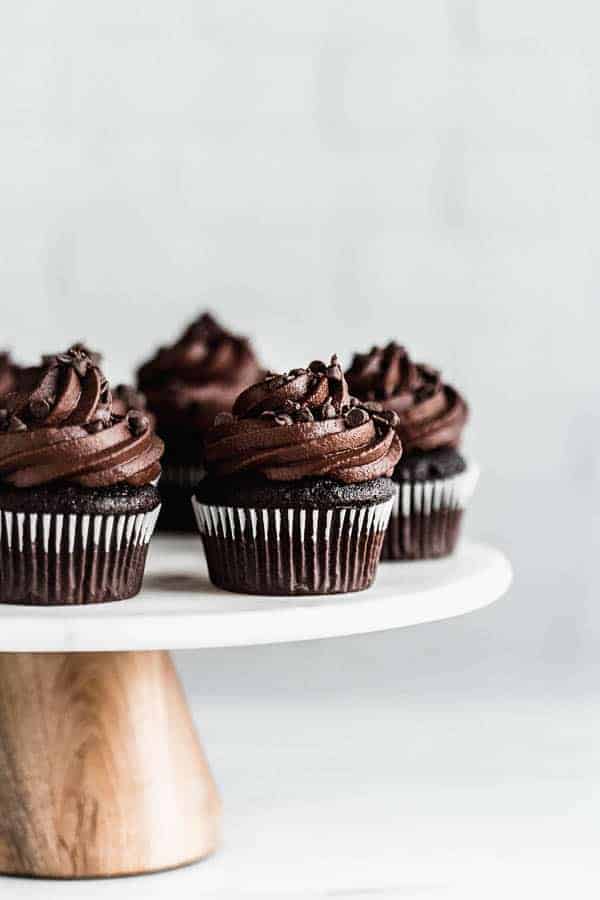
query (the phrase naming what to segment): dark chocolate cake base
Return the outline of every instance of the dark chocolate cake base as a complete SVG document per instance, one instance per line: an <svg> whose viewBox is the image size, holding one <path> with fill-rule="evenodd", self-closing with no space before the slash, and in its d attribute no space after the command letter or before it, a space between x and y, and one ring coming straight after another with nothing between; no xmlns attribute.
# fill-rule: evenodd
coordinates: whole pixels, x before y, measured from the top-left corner
<svg viewBox="0 0 600 900"><path fill-rule="evenodd" d="M149 542L160 507L158 491L152 486L133 488L122 486L102 491L58 486L25 490L7 489L0 490L0 602L23 605L66 605L106 602L133 597L140 590Z"/></svg>
<svg viewBox="0 0 600 900"><path fill-rule="evenodd" d="M230 591L266 595L308 595L352 592L367 589L375 577L383 539L395 492L392 482L386 478L359 485L344 485L325 479L307 479L301 482L276 483L255 479L223 479L223 482L203 482L192 502L204 545L211 581L217 586Z"/></svg>

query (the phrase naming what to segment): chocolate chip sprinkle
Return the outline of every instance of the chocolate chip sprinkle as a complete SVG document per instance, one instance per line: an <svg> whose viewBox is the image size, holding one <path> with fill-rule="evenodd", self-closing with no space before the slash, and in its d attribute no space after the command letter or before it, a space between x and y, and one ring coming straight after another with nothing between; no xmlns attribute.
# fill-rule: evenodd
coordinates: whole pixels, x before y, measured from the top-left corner
<svg viewBox="0 0 600 900"><path fill-rule="evenodd" d="M277 425L287 426L295 424L294 423L293 417L285 413L280 413L275 416L274 420Z"/></svg>
<svg viewBox="0 0 600 900"><path fill-rule="evenodd" d="M29 412L34 419L41 420L45 419L49 415L52 405L51 400L42 398L33 398L29 403Z"/></svg>
<svg viewBox="0 0 600 900"><path fill-rule="evenodd" d="M132 434L136 437L143 435L149 429L149 419L144 413L138 410L131 410L127 416L127 423Z"/></svg>
<svg viewBox="0 0 600 900"><path fill-rule="evenodd" d="M345 422L348 427L352 428L361 426L366 424L370 419L369 413L363 408L356 406L348 410L345 416Z"/></svg>
<svg viewBox="0 0 600 900"><path fill-rule="evenodd" d="M400 418L396 412L392 410L382 410L381 417L393 428L397 428L400 423Z"/></svg>

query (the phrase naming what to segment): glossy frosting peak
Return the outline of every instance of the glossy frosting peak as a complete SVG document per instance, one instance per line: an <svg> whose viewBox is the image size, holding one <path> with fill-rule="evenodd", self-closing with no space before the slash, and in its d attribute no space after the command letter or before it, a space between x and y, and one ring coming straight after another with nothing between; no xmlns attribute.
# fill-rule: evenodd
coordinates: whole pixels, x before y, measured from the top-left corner
<svg viewBox="0 0 600 900"><path fill-rule="evenodd" d="M346 375L350 389L360 400L380 402L385 409L394 411L399 417L399 431L405 451L416 449L428 450L444 446L458 447L468 415L468 407L459 393L452 387L443 383L439 372L427 365L413 362L404 347L392 342L383 348L373 347L368 353L355 355Z"/></svg>
<svg viewBox="0 0 600 900"><path fill-rule="evenodd" d="M350 397L341 366L334 355L329 365L316 360L306 368L296 369L284 374L268 374L266 378L241 393L233 407L233 414L220 414L206 437L206 458L210 471L218 476L249 472L276 481L298 480L307 477L328 477L344 483L359 483L391 474L403 451L396 430L395 413L382 411L378 404L362 404Z"/></svg>
<svg viewBox="0 0 600 900"><path fill-rule="evenodd" d="M122 483L141 485L149 483L159 476L162 442L153 433L149 419L140 410L132 410L123 415L114 415L110 388L107 381L94 361L81 348L73 347L65 353L45 358L42 367L27 370L17 390L0 399L0 482L23 488L61 481L88 487L104 487Z"/></svg>
<svg viewBox="0 0 600 900"><path fill-rule="evenodd" d="M138 384L147 397L149 408L156 414L159 428L187 428L201 431L210 426L216 414L221 411L230 410L233 402L241 390L258 379L262 371L247 340L233 335L224 329L208 314L204 314L189 326L181 337L173 346L160 348L154 357L139 369Z"/></svg>

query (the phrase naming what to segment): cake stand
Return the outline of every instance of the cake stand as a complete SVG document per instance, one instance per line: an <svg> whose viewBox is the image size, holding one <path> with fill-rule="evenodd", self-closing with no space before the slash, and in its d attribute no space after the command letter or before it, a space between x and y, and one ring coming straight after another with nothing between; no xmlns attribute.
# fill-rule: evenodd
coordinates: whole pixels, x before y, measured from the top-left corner
<svg viewBox="0 0 600 900"><path fill-rule="evenodd" d="M512 578L510 564L498 549L465 540L452 558L430 562L381 564L375 587L363 593L305 598L278 598L228 594L210 586L198 537L158 538L152 542L143 592L135 599L111 604L56 608L0 606L0 873L61 878L116 876L156 871L187 864L211 854L219 840L219 798L168 650L237 646L314 639L386 630L457 616L490 604L506 591Z"/></svg>

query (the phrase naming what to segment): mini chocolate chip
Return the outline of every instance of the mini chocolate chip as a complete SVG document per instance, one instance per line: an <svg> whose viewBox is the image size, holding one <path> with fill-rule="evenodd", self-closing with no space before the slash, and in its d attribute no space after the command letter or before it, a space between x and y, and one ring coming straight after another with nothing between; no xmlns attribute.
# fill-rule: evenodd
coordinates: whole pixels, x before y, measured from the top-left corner
<svg viewBox="0 0 600 900"><path fill-rule="evenodd" d="M400 423L400 418L396 412L392 410L384 410L380 415L392 428L396 428Z"/></svg>
<svg viewBox="0 0 600 900"><path fill-rule="evenodd" d="M352 408L360 405L360 401L355 397L350 397L349 400L349 406Z"/></svg>
<svg viewBox="0 0 600 900"><path fill-rule="evenodd" d="M235 420L232 414L227 412L221 412L216 415L213 424L216 428L217 427L230 424Z"/></svg>
<svg viewBox="0 0 600 900"><path fill-rule="evenodd" d="M336 418L338 414L334 405L331 400L327 400L320 408L321 414L321 418L324 420Z"/></svg>
<svg viewBox="0 0 600 900"><path fill-rule="evenodd" d="M271 419L275 418L275 412L270 410L266 410L262 412L261 411L260 418L265 419Z"/></svg>
<svg viewBox="0 0 600 900"><path fill-rule="evenodd" d="M71 355L68 353L62 353L58 354L54 357L57 363L61 363L66 365L71 363L72 359Z"/></svg>
<svg viewBox="0 0 600 900"><path fill-rule="evenodd" d="M298 412L296 418L298 422L310 422L314 421L314 416L312 412L309 407L302 407Z"/></svg>
<svg viewBox="0 0 600 900"><path fill-rule="evenodd" d="M297 368L290 370L289 374L295 377L301 376L306 374L306 370L302 368Z"/></svg>
<svg viewBox="0 0 600 900"><path fill-rule="evenodd" d="M286 426L295 424L291 416L284 413L280 413L276 415L274 420L277 425Z"/></svg>
<svg viewBox="0 0 600 900"><path fill-rule="evenodd" d="M345 414L345 423L352 428L361 426L367 423L370 418L369 413L364 408L358 407L353 407Z"/></svg>
<svg viewBox="0 0 600 900"><path fill-rule="evenodd" d="M317 374L325 374L327 369L325 363L319 360L314 360L309 364L308 368L312 373Z"/></svg>
<svg viewBox="0 0 600 900"><path fill-rule="evenodd" d="M96 419L86 424L86 429L88 433L93 434L98 433L104 429L104 425L101 419Z"/></svg>
<svg viewBox="0 0 600 900"><path fill-rule="evenodd" d="M47 417L51 408L51 404L48 399L34 398L29 402L29 413L36 419L41 420Z"/></svg>
<svg viewBox="0 0 600 900"><path fill-rule="evenodd" d="M282 411L289 413L293 413L300 409L300 403L287 399L282 405Z"/></svg>
<svg viewBox="0 0 600 900"><path fill-rule="evenodd" d="M12 433L19 432L27 431L27 426L21 419L14 415L9 419L7 427L7 431Z"/></svg>
<svg viewBox="0 0 600 900"><path fill-rule="evenodd" d="M332 357L332 361L326 370L327 377L333 380L337 381L341 381L343 377L343 373L341 367L337 361L337 357Z"/></svg>
<svg viewBox="0 0 600 900"><path fill-rule="evenodd" d="M145 414L137 410L133 410L128 413L127 420L128 425L131 432L135 437L140 436L148 430L149 426L149 419Z"/></svg>

